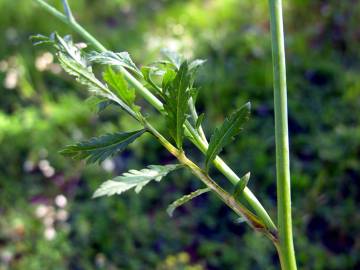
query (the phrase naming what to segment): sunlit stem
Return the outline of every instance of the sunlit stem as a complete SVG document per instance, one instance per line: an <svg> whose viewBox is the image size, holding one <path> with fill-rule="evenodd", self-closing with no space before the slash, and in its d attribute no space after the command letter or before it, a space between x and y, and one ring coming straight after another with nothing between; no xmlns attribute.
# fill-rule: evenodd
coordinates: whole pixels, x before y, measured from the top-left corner
<svg viewBox="0 0 360 270"><path fill-rule="evenodd" d="M283 270L297 270L293 241L292 227L291 206L291 189L290 168L289 147L288 130L287 107L286 65L285 58L284 37L282 11L282 0L269 0L272 49L273 63L274 97L275 119L276 164L277 180L277 195L278 217L279 239L279 245L278 250L281 263Z"/></svg>

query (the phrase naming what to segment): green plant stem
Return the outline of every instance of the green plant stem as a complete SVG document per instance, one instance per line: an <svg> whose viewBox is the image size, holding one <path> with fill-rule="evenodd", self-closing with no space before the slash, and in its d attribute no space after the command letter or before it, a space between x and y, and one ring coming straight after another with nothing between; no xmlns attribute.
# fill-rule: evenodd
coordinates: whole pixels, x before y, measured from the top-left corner
<svg viewBox="0 0 360 270"><path fill-rule="evenodd" d="M39 5L64 23L68 25L98 50L103 52L107 50L102 44L74 20L70 20L62 13L42 0L35 0ZM269 230L276 231L277 229L271 218L265 209L257 199L250 189L246 187L243 193L244 198L254 210L257 215L266 225ZM123 74L126 79L130 82L143 97L145 99L159 111L163 113L163 103L158 99L135 78L128 71L121 67L118 68ZM214 161L215 166L232 184L236 184L240 179L224 161L218 156ZM186 133L192 135L194 144L201 152L206 153L208 146L207 142L203 140L196 130L194 130L190 123L187 120L185 124Z"/></svg>
<svg viewBox="0 0 360 270"><path fill-rule="evenodd" d="M208 187L227 205L236 213L240 216L244 218L249 225L255 230L263 233L271 240L275 243L279 242L278 241L277 236L277 231L269 230L267 226L245 207L239 202L231 195L223 189L203 170L196 165L196 164L186 157L184 151L180 150L175 147L165 138L149 123L144 119L143 119L142 123L145 127L153 136L157 138L160 143L173 155L180 161L180 163L188 167L192 172L196 176Z"/></svg>
<svg viewBox="0 0 360 270"><path fill-rule="evenodd" d="M283 25L282 10L282 0L269 0L270 14L270 19L272 46L273 65L274 87L275 126L276 156L277 186L278 225L279 231L279 246L278 250L282 267L285 270L295 270L297 269L293 242L291 208L291 190L290 167L289 150L288 129L287 106L286 70Z"/></svg>
<svg viewBox="0 0 360 270"><path fill-rule="evenodd" d="M256 213L264 222L268 228L275 231L277 229L271 218L256 197L251 190L246 186L242 194L243 198L249 203ZM234 185L240 180L240 179L234 171L218 156L217 156L213 162L214 166ZM196 136L196 130L192 127L190 123L186 122L185 125L186 126L196 142L195 144L201 152L205 154L208 148L208 143L204 141L198 136Z"/></svg>
<svg viewBox="0 0 360 270"><path fill-rule="evenodd" d="M191 97L189 101L189 107L192 117L195 123L198 119L198 115L193 98ZM202 127L201 123L197 130L197 132L200 136L203 141L206 142L207 142L207 139Z"/></svg>
<svg viewBox="0 0 360 270"><path fill-rule="evenodd" d="M65 13L67 17L70 21L74 21L75 20L73 16L67 0L62 0L64 8Z"/></svg>

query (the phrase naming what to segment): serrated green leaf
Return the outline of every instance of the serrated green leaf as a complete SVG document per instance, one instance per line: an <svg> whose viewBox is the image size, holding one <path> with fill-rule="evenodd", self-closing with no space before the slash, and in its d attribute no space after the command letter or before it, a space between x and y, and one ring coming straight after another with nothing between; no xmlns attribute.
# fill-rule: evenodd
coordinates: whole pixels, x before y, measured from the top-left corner
<svg viewBox="0 0 360 270"><path fill-rule="evenodd" d="M141 71L143 75L144 79L148 84L149 85L161 96L163 96L163 94L161 89L152 79L152 75L158 70L153 67L147 66L145 66L141 68Z"/></svg>
<svg viewBox="0 0 360 270"><path fill-rule="evenodd" d="M241 130L244 123L249 120L250 112L250 102L248 102L239 109L230 115L230 117L225 120L220 128L217 128L211 137L208 149L206 153L206 159L205 161L207 171L211 163L215 158L222 150L225 146L231 142L232 138L238 134Z"/></svg>
<svg viewBox="0 0 360 270"><path fill-rule="evenodd" d="M163 83L163 87L164 97L165 101L164 108L166 112L166 118L170 133L170 134L176 143L177 147L181 149L183 141L184 134L184 130L183 125L185 121L187 116L188 106L188 101L192 93L188 89L190 81L190 76L188 72L188 65L186 61L181 64L178 72L176 74L173 78L173 73L169 70L164 76Z"/></svg>
<svg viewBox="0 0 360 270"><path fill-rule="evenodd" d="M102 112L110 106L112 105L121 107L118 104L111 100L108 100L108 99L96 96L91 96L85 100L85 103L88 104L91 109L98 113L100 113Z"/></svg>
<svg viewBox="0 0 360 270"><path fill-rule="evenodd" d="M200 59L196 59L191 62L190 61L189 68L189 72L191 75L191 79L190 84L191 88L193 87L197 73L200 68L206 61L207 60ZM196 97L198 93L198 89L194 89L195 93ZM194 99L196 99L195 97Z"/></svg>
<svg viewBox="0 0 360 270"><path fill-rule="evenodd" d="M166 69L166 70L163 76L162 83L162 88L163 90L171 87L171 84L174 79L175 78L177 73L172 69Z"/></svg>
<svg viewBox="0 0 360 270"><path fill-rule="evenodd" d="M129 89L126 81L121 73L117 73L109 66L103 74L103 77L106 82L111 86L114 91L115 94L128 105L131 107L134 107L135 95L135 90L133 89Z"/></svg>
<svg viewBox="0 0 360 270"><path fill-rule="evenodd" d="M192 61L191 61L189 65L189 69L191 72L195 72L202 66L206 63L206 60L202 59L196 59Z"/></svg>
<svg viewBox="0 0 360 270"><path fill-rule="evenodd" d="M84 85L88 87L89 91L96 95L106 98L113 101L123 108L127 112L133 117L137 119L138 116L136 112L120 99L112 92L102 82L97 79L92 70L91 66L88 65L88 61L84 58L80 49L74 45L71 36L66 36L63 38L55 33L53 33L47 40L52 43L54 47L58 50L57 54L56 54L63 69L70 75L75 77L77 81ZM46 38L42 36L39 36L38 39L46 41Z"/></svg>
<svg viewBox="0 0 360 270"><path fill-rule="evenodd" d="M122 151L131 143L143 134L146 130L142 129L137 131L131 132L120 132L111 134L107 134L99 137L94 137L89 140L78 143L74 145L70 145L64 148L60 153L66 156L69 156L75 159L86 159L87 163L103 162L108 157L112 156L118 152Z"/></svg>
<svg viewBox="0 0 360 270"><path fill-rule="evenodd" d="M90 91L98 95L111 99L112 97L110 91L107 90L104 84L97 79L93 73L91 66L88 65L86 59L84 59L79 48L74 45L72 40L70 36L66 36L63 38L55 33L50 36L49 40L52 40L54 44L58 51L57 56L61 65L66 72L73 76L82 84L88 87Z"/></svg>
<svg viewBox="0 0 360 270"><path fill-rule="evenodd" d="M205 193L210 191L210 188L202 188L204 189L199 189L187 195L185 195L175 201L168 206L167 211L168 214L171 218L173 215L173 213L175 210L177 208L188 202L196 197L197 197Z"/></svg>
<svg viewBox="0 0 360 270"><path fill-rule="evenodd" d="M82 56L80 51L73 43L70 37L62 38L56 34L54 34L54 39L55 45L58 50L57 56L61 65L66 72L70 75L75 77L77 81L89 88L89 91L112 100L111 92L107 90L105 85L94 76L91 66L88 66L86 60Z"/></svg>
<svg viewBox="0 0 360 270"><path fill-rule="evenodd" d="M78 82L88 87L88 90L92 93L99 96L104 97L116 103L132 116L135 118L138 118L136 113L138 110L134 105L132 108L119 98L105 86L102 82L98 80L92 72L91 67L85 67L80 63L73 60L67 55L59 51L57 55L61 65L66 72L75 77Z"/></svg>
<svg viewBox="0 0 360 270"><path fill-rule="evenodd" d="M64 54L80 65L84 67L88 67L89 68L87 61L83 56L80 49L74 44L71 36L69 35L64 36L63 38L56 33L54 33L49 37L55 40L54 41L54 42L57 49Z"/></svg>
<svg viewBox="0 0 360 270"><path fill-rule="evenodd" d="M137 75L142 76L142 75L141 71L140 71L132 60L128 52L125 52L115 53L111 51L107 51L105 52L91 52L88 56L89 61L112 66L118 66L123 67L132 71L136 73Z"/></svg>
<svg viewBox="0 0 360 270"><path fill-rule="evenodd" d="M175 164L160 166L162 165L151 165L144 169L140 170L132 170L120 176L114 178L103 183L94 193L93 198L104 196L111 196L115 194L120 194L130 189L134 188L138 194L144 186L153 180L158 181L158 182L170 172L182 167L183 165Z"/></svg>
<svg viewBox="0 0 360 270"><path fill-rule="evenodd" d="M63 38L56 34L57 33L53 33L48 37L40 35L33 37L33 39L42 41L40 44L44 43L50 43L58 50L57 54L56 54L63 69L70 75L75 77L77 81L84 85L88 87L88 90L99 97L101 97L103 101L109 104L112 103L118 103L114 96L108 88L100 81L96 78L92 71L92 69L82 55L80 49L74 45L71 36L66 36ZM117 104L121 106L123 104Z"/></svg>
<svg viewBox="0 0 360 270"><path fill-rule="evenodd" d="M96 78L92 72L91 67L87 67L78 62L75 61L67 55L61 52L58 52L57 55L60 63L64 70L70 75L74 76L78 82L88 87L89 91L94 94L110 99L114 99L113 98L110 92L106 90L106 86Z"/></svg>
<svg viewBox="0 0 360 270"><path fill-rule="evenodd" d="M176 69L179 69L182 61L182 57L177 53L174 51L167 48L165 48L161 50L161 52L170 62ZM164 62L165 64L167 63L165 62Z"/></svg>
<svg viewBox="0 0 360 270"><path fill-rule="evenodd" d="M50 37L39 34L35 35L32 35L30 38L30 39L33 43L34 46L43 45L48 45L46 44L53 45L54 45L54 34L50 35Z"/></svg>
<svg viewBox="0 0 360 270"><path fill-rule="evenodd" d="M240 197L240 196L244 190L248 183L250 178L250 172L247 173L239 179L240 180L236 183L233 194L233 197L236 198Z"/></svg>

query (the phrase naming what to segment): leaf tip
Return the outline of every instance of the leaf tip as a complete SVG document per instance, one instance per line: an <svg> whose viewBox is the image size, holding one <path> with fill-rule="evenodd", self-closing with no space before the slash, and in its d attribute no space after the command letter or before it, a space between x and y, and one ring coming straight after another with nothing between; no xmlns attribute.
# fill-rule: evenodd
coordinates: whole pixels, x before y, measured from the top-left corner
<svg viewBox="0 0 360 270"><path fill-rule="evenodd" d="M93 194L91 198L92 199L96 199L104 195L102 194L101 193L99 189L97 189Z"/></svg>
<svg viewBox="0 0 360 270"><path fill-rule="evenodd" d="M174 217L173 216L174 211L173 207L171 207L169 206L166 211L170 218Z"/></svg>
<svg viewBox="0 0 360 270"><path fill-rule="evenodd" d="M248 184L251 174L250 172L249 172L242 176L236 184L235 187L233 194L234 197L237 198L241 195Z"/></svg>
<svg viewBox="0 0 360 270"><path fill-rule="evenodd" d="M242 108L244 108L246 111L246 119L245 121L249 120L249 119L251 112L251 103L249 100L248 102L244 104Z"/></svg>
<svg viewBox="0 0 360 270"><path fill-rule="evenodd" d="M96 198L101 197L96 193L98 192L94 192L94 193L91 198L92 199L98 199Z"/></svg>
<svg viewBox="0 0 360 270"><path fill-rule="evenodd" d="M251 172L246 173L243 177L245 180L246 178L247 183L249 181L251 174Z"/></svg>

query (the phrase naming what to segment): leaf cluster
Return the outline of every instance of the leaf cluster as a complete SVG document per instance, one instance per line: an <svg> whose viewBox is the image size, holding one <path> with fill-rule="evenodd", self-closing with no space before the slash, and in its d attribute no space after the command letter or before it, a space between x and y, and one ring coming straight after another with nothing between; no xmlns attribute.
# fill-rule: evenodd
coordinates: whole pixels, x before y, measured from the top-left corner
<svg viewBox="0 0 360 270"><path fill-rule="evenodd" d="M183 152L183 143L185 136L185 126L190 125L197 133L200 129L206 114L198 116L195 107L196 98L198 91L194 86L197 71L206 61L199 59L189 62L170 50L163 50L165 59L139 69L132 60L128 52L117 53L110 51L85 53L73 43L70 36L61 37L55 33L48 37L40 35L33 37L34 44L51 44L56 50L56 55L63 69L80 83L88 88L91 93L100 98L98 108L100 112L110 105L116 104L137 121L145 127L140 130L108 134L96 137L67 146L61 152L62 154L77 159L82 159L90 163L100 162L122 151L143 134L148 131L164 143L165 139L155 130L151 126L141 114L140 107L135 104L136 98L135 90L129 86L122 73L130 72L145 82L163 102L163 113L167 123L168 133L175 143L177 151ZM109 196L122 193L134 187L137 193L152 180L159 181L170 172L181 167L178 163L173 165L151 165L141 170L132 170L105 182L94 192L94 197ZM205 154L205 168L208 172L211 163L216 157L232 140L241 130L244 123L248 120L250 112L250 103L247 103L229 116L220 127L216 129L210 140L208 149ZM211 189L203 188L182 197L169 206L168 211L170 217L176 208ZM247 184L249 178L247 174L239 182L235 189L236 196L240 196ZM96 64L105 66L101 80L96 76L91 67ZM191 117L193 124L188 124Z"/></svg>
<svg viewBox="0 0 360 270"><path fill-rule="evenodd" d="M185 60L179 68L177 73L170 69L167 72L164 76L162 84L162 87L165 101L164 106L166 113L166 118L170 133L176 144L178 148L182 149L183 140L184 136L184 130L183 126L187 117L188 107L188 102L191 96L191 92L189 88L190 84L190 75L187 62Z"/></svg>

